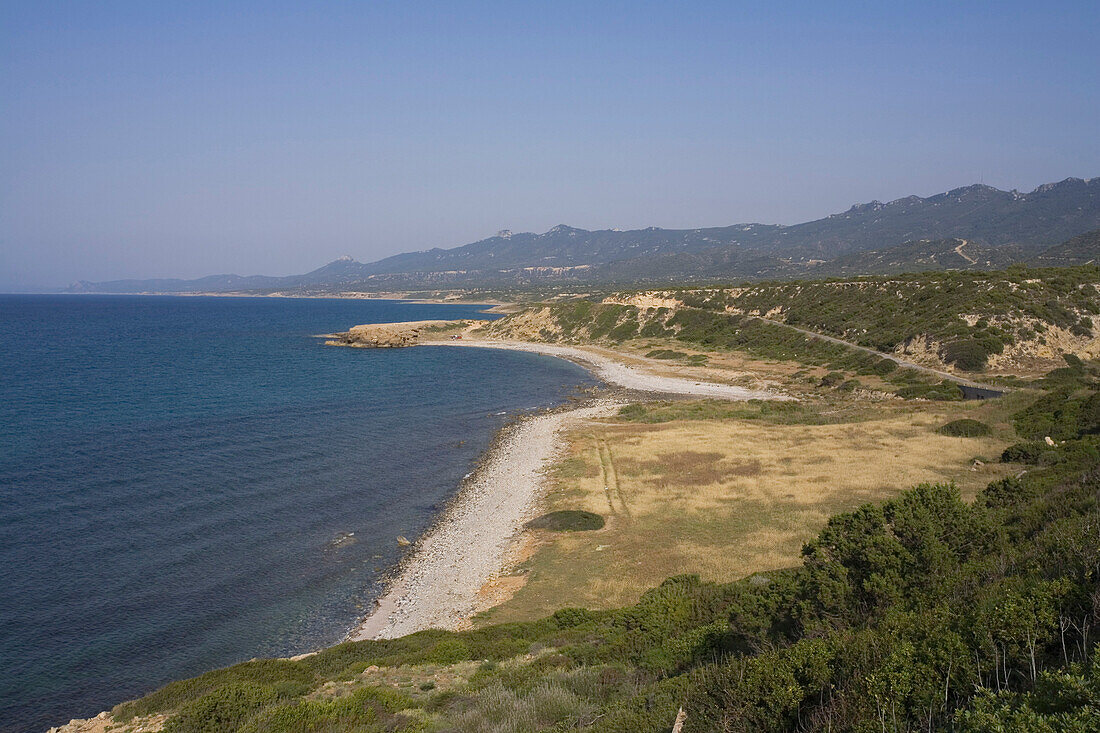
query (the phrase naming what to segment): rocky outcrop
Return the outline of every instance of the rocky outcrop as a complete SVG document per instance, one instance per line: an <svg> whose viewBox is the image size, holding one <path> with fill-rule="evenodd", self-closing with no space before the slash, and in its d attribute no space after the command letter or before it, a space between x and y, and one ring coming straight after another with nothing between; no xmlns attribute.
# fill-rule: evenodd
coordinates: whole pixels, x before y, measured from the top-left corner
<svg viewBox="0 0 1100 733"><path fill-rule="evenodd" d="M452 321L415 321L409 322L382 324L368 324L355 326L347 331L334 334L332 339L326 341L326 345L343 346L362 348L389 348L406 347L416 345L425 331L442 332L451 327L459 328L466 322Z"/></svg>
<svg viewBox="0 0 1100 733"><path fill-rule="evenodd" d="M163 730L167 717L163 714L132 718L125 722L115 721L109 712L101 712L97 717L86 719L73 719L67 724L50 728L46 733L158 733Z"/></svg>

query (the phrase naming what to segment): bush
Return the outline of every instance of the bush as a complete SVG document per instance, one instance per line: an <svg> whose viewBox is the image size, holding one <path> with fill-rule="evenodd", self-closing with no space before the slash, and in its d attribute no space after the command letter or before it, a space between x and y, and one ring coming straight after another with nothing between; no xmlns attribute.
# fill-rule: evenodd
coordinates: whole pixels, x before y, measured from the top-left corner
<svg viewBox="0 0 1100 733"><path fill-rule="evenodd" d="M229 684L216 689L201 697L187 703L167 723L163 729L168 733L220 733L224 731L235 730L264 706L275 702L276 696L272 689L254 684Z"/></svg>
<svg viewBox="0 0 1100 733"><path fill-rule="evenodd" d="M925 399L943 401L958 401L964 398L961 388L956 384L946 380L937 385L923 384L908 385L897 390L896 394L905 399Z"/></svg>
<svg viewBox="0 0 1100 733"><path fill-rule="evenodd" d="M941 349L940 354L945 363L950 364L961 370L974 372L983 370L985 368L989 352L984 344L972 339L952 342L944 345Z"/></svg>
<svg viewBox="0 0 1100 733"><path fill-rule="evenodd" d="M646 354L647 358L662 359L668 360L686 358L688 355L684 352L668 349L660 349L651 351Z"/></svg>
<svg viewBox="0 0 1100 733"><path fill-rule="evenodd" d="M990 427L986 424L976 420L970 419L960 419L948 423L938 428L936 432L942 435L956 437L977 437L989 435L991 431Z"/></svg>
<svg viewBox="0 0 1100 733"><path fill-rule="evenodd" d="M531 529L544 529L554 531L589 531L601 529L605 524L605 520L601 515L581 510L562 510L545 514L528 522L525 526Z"/></svg>
<svg viewBox="0 0 1100 733"><path fill-rule="evenodd" d="M457 638L448 638L437 643L427 656L427 661L433 662L439 664L452 664L469 659L471 655L471 651L467 643L461 639Z"/></svg>
<svg viewBox="0 0 1100 733"><path fill-rule="evenodd" d="M1033 464L1038 463L1041 455L1050 448L1043 442L1034 441L1036 442L1017 443L1008 447L1002 452L1001 459L1002 462L1015 462L1029 464Z"/></svg>
<svg viewBox="0 0 1100 733"><path fill-rule="evenodd" d="M982 497L986 506L992 508L1005 507L1031 500L1034 496L1034 492L1030 486L1013 477L1009 477L998 481L990 483L982 493Z"/></svg>
<svg viewBox="0 0 1100 733"><path fill-rule="evenodd" d="M592 612L586 609L580 608L563 608L552 614L552 618L558 627L563 629L575 627L595 619L596 615Z"/></svg>
<svg viewBox="0 0 1100 733"><path fill-rule="evenodd" d="M873 372L879 376L885 376L897 370L899 366L896 362L890 359L882 358L875 363L873 367Z"/></svg>

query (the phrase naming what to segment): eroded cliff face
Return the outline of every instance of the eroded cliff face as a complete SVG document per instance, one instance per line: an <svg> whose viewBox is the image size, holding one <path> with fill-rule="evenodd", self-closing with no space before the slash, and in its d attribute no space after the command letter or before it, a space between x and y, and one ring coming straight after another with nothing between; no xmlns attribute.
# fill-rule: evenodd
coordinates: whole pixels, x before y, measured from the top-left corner
<svg viewBox="0 0 1100 733"><path fill-rule="evenodd" d="M423 333L428 332L440 333L452 327L460 327L466 322L439 321L420 321L384 324L367 324L355 326L347 331L334 334L334 338L326 341L326 345L345 346L360 348L393 348L413 346L419 342Z"/></svg>

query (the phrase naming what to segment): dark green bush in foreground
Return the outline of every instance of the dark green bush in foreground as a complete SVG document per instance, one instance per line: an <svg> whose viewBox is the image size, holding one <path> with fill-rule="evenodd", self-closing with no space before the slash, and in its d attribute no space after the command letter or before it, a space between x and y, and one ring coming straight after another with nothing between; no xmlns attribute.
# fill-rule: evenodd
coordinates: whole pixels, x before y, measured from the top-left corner
<svg viewBox="0 0 1100 733"><path fill-rule="evenodd" d="M938 428L936 432L942 435L956 437L977 437L986 436L991 434L991 429L986 423L971 419L960 419L948 423Z"/></svg>
<svg viewBox="0 0 1100 733"><path fill-rule="evenodd" d="M882 505L869 504L831 518L817 537L804 546L802 565L728 584L705 583L690 575L668 579L631 607L604 612L568 608L540 621L492 626L462 633L428 631L392 640L340 644L301 661L270 660L250 662L173 684L115 710L118 718L161 711L171 714L168 731L327 731L668 731L680 705L688 712L686 731L1100 731L1100 649L1096 645L1100 620L1100 440L1083 408L1097 393L1097 370L1084 364L1045 380L1045 394L1015 417L1023 438L1036 425L1061 437L1055 445L1025 442L1020 450L1036 459L1022 474L992 483L973 503L965 503L951 485L921 485ZM368 666L449 664L463 660L480 665L469 681L454 689L410 687L408 697L392 690L366 687L333 698L310 693L328 682L356 681ZM1048 397L1064 391L1081 410Z"/></svg>

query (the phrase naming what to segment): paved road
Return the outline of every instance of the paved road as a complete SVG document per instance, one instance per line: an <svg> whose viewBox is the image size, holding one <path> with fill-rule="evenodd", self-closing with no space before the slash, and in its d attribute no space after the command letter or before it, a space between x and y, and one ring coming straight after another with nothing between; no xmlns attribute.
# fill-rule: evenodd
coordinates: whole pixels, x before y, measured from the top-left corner
<svg viewBox="0 0 1100 733"><path fill-rule="evenodd" d="M791 329L816 338L859 350L893 361L901 366L944 378L959 384L973 388L1003 392L1009 391L1005 388L976 382L954 374L911 362L892 354L882 352L841 339L759 316L749 316L774 325Z"/></svg>

